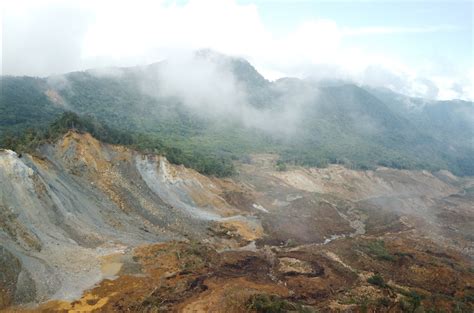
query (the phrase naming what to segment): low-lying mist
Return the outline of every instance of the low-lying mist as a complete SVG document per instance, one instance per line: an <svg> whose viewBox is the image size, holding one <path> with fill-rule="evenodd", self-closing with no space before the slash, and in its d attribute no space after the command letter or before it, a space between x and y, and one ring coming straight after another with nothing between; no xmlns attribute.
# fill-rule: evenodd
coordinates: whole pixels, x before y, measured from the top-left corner
<svg viewBox="0 0 474 313"><path fill-rule="evenodd" d="M164 61L152 67L152 71L141 82L142 92L156 98L175 98L194 113L210 122L225 125L234 125L261 130L271 134L288 136L295 134L306 107L316 101L318 92L316 88L308 88L294 92L283 84L272 84L266 80L264 86L256 86L251 82L238 78L238 69L233 62L242 62L253 70L250 64L244 60L231 58L216 54L194 54L184 55ZM266 95L259 98L258 103L251 98L257 93Z"/></svg>

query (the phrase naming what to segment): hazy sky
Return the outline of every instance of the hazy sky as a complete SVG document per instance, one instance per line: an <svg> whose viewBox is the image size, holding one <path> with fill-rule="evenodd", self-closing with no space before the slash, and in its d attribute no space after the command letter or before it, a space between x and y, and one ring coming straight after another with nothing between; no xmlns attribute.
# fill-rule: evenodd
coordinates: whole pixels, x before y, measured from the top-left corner
<svg viewBox="0 0 474 313"><path fill-rule="evenodd" d="M442 99L461 98L474 100L473 23L473 2L445 1L298 1L197 0L180 1L106 1L2 0L2 74L44 76L89 68L115 65L122 66L151 63L195 49L210 48L228 54L246 57L268 80L285 76L349 79L362 84L387 87L405 94Z"/></svg>

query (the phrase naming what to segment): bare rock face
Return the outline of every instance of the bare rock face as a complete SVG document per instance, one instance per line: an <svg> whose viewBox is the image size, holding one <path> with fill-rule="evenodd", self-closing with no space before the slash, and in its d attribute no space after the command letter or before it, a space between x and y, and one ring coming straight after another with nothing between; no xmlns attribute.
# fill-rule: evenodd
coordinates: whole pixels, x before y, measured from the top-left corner
<svg viewBox="0 0 474 313"><path fill-rule="evenodd" d="M362 290L372 290L373 297L381 297L390 291L380 291L366 282L376 271L395 284L415 286L429 293L436 289L422 270L453 278L445 289L451 296L464 300L465 286L474 281L467 269L468 259L472 257L472 230L474 226L472 179L456 177L447 172L433 173L380 168L374 171L355 171L337 165L322 169L290 167L284 172L275 171L275 155L258 155L248 164L236 164L239 174L225 179L204 176L191 169L171 164L162 156L144 155L123 147L103 144L88 134L69 132L59 142L42 146L34 155L19 156L13 151L0 150L0 309L12 305L57 300L46 304L45 311L56 309L115 311L121 304L124 310L159 309L160 297L169 297L166 307L172 311L181 308L219 308L240 303L228 312L239 312L246 308L245 301L259 293L271 293L310 305L348 309L347 299L362 299ZM81 294L95 285L95 291ZM184 294L187 298L182 304L178 301ZM400 299L400 295L392 294L390 299Z"/></svg>
<svg viewBox="0 0 474 313"><path fill-rule="evenodd" d="M70 299L79 296L81 291L101 280L104 276L100 269L101 260L103 256L142 244L191 237L198 239L205 235L207 226L211 221L217 222L225 217L239 213L220 196L221 188L210 179L186 168L169 164L165 158L142 155L121 147L102 144L88 134L70 132L54 145L42 146L37 156L24 155L20 158L14 151L0 151L0 235L5 262L1 268L14 263L9 273L3 278L6 294L3 306L12 302L15 294L29 295L17 298L20 302L41 301L53 298ZM30 284L21 283L28 280Z"/></svg>
<svg viewBox="0 0 474 313"><path fill-rule="evenodd" d="M21 269L21 264L17 258L16 258L7 250L4 247L0 246L0 267L2 270L0 277L0 290L2 290L2 293L0 293L0 307L6 307L10 305L14 302L16 286L18 282Z"/></svg>

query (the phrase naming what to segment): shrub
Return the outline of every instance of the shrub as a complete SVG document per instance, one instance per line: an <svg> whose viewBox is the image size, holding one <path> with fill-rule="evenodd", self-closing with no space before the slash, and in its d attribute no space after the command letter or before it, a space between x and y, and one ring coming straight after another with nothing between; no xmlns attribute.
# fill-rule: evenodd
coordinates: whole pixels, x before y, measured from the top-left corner
<svg viewBox="0 0 474 313"><path fill-rule="evenodd" d="M424 308L421 304L421 300L423 299L423 296L419 294L415 291L408 291L410 292L405 292L401 293L406 297L400 301L400 307L403 312L417 312L417 309Z"/></svg>
<svg viewBox="0 0 474 313"><path fill-rule="evenodd" d="M256 295L250 298L249 305L249 309L252 309L260 313L264 313L271 312L273 313L284 312L288 309L288 303L285 301L273 295Z"/></svg>
<svg viewBox="0 0 474 313"><path fill-rule="evenodd" d="M382 287L382 288L386 286L386 284L383 278L380 274L375 274L367 279L367 282L373 285L377 286Z"/></svg>
<svg viewBox="0 0 474 313"><path fill-rule="evenodd" d="M278 160L276 164L276 167L277 171L286 171L287 169L287 164L280 160Z"/></svg>
<svg viewBox="0 0 474 313"><path fill-rule="evenodd" d="M390 299L386 297L383 297L378 300L378 306L389 307L391 303L391 300Z"/></svg>

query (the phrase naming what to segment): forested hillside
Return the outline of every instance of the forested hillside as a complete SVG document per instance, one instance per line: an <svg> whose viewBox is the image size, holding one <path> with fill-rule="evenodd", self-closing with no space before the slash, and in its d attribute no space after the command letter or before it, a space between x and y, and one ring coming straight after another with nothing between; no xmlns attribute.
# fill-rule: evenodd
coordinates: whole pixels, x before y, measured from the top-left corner
<svg viewBox="0 0 474 313"><path fill-rule="evenodd" d="M17 77L1 77L0 128L5 146L5 138L18 135L30 128L45 128L63 112L72 112L92 118L98 123L124 134L159 142L164 146L178 149L185 155L195 155L229 161L257 152L274 152L280 154L282 162L323 167L330 163L339 163L355 169L373 168L379 165L396 168L437 170L448 169L459 175L474 175L473 122L474 103L458 101L425 101L402 96L388 91L365 88L350 84L334 84L323 86L312 81L289 78L268 82L247 61L205 51L196 54L187 74L185 66L171 72L172 64L166 61L143 67L104 69L70 73L65 75L45 78ZM177 158L176 163L187 163Z"/></svg>

